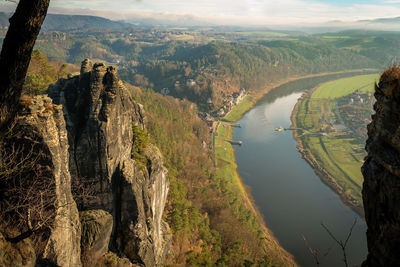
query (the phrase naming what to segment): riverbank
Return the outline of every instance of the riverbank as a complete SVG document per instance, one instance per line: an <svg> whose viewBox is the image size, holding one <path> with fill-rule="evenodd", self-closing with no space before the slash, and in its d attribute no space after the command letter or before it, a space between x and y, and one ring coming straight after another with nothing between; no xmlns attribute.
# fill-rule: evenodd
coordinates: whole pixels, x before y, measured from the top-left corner
<svg viewBox="0 0 400 267"><path fill-rule="evenodd" d="M233 129L228 123L220 123L217 130L217 134L215 138L215 147L216 175L224 178L223 180L231 185L232 191L227 193L234 193L239 194L245 208L251 211L258 225L258 227L263 233L263 239L265 240L266 254L271 257L274 266L286 266L290 267L298 266L295 261L293 256L282 247L269 229L265 225L263 218L254 203L249 192L249 191L243 183L237 171L236 159L235 158L233 146L225 140L232 140Z"/></svg>
<svg viewBox="0 0 400 267"><path fill-rule="evenodd" d="M321 180L325 184L331 188L340 198L344 205L350 208L358 214L362 218L364 218L364 210L361 201L363 199L357 199L347 190L340 185L339 186L338 180L333 177L321 164L316 158L316 157L312 152L309 147L305 145L300 135L298 129L293 132L293 137L296 142L296 146L298 150L306 161L312 168L316 174ZM301 106L303 102L311 98L312 94L323 84L320 84L307 92L297 101L291 115L291 128L302 128L303 126L298 124L299 107Z"/></svg>
<svg viewBox="0 0 400 267"><path fill-rule="evenodd" d="M243 101L236 106L229 112L224 116L222 120L229 122L235 122L241 119L245 113L251 109L262 97L271 91L271 90L287 83L302 79L313 78L324 76L339 74L346 74L355 73L377 71L372 69L358 69L356 70L349 70L337 72L328 72L324 73L312 74L301 76L298 75L287 78L281 81L272 83L267 86L261 90L260 90L255 93L250 93L245 97Z"/></svg>
<svg viewBox="0 0 400 267"><path fill-rule="evenodd" d="M275 265L282 266L296 266L293 256L284 250L272 233L265 225L263 217L258 210L253 201L251 195L242 182L242 180L237 171L236 159L233 146L225 140L232 140L233 130L229 125L229 123L235 122L241 119L244 114L248 111L265 95L275 88L288 83L298 80L338 74L354 74L359 73L370 72L373 70L352 70L348 71L331 73L325 73L303 76L292 77L276 83L271 84L255 94L249 94L241 103L236 106L223 118L219 124L215 140L215 158L217 173L220 177L224 177L225 181L232 184L232 186L236 188L236 192L240 194L247 209L251 210L256 218L259 225L263 230L266 240L267 247Z"/></svg>

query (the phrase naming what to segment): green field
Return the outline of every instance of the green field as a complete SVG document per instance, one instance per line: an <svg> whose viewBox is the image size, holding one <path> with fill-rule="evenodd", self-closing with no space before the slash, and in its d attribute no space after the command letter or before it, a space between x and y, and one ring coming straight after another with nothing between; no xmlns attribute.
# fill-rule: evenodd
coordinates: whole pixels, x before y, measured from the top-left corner
<svg viewBox="0 0 400 267"><path fill-rule="evenodd" d="M266 37L284 37L288 36L288 34L277 32L270 32L266 31L266 32L261 31L255 32L232 32L229 34L243 35L241 36L251 37L255 37L259 36Z"/></svg>
<svg viewBox="0 0 400 267"><path fill-rule="evenodd" d="M335 99L348 95L360 89L360 93L373 91L375 81L380 77L378 74L364 75L332 81L322 85L313 92L311 96L306 97L300 100L296 116L296 126L305 130L299 137L302 143L304 149L308 149L320 167L329 173L330 176L334 178L338 185L344 190L346 195L350 195L356 199L360 204L362 203L361 192L363 180L361 169L365 155L364 146L364 142L357 137L348 133L336 131L322 133L323 121L327 120L338 121L339 115L336 109Z"/></svg>
<svg viewBox="0 0 400 267"><path fill-rule="evenodd" d="M322 36L322 38L327 39L349 39L352 37L348 36Z"/></svg>
<svg viewBox="0 0 400 267"><path fill-rule="evenodd" d="M351 138L339 136L316 136L306 135L302 137L303 146L308 148L320 166L330 174L343 189L346 193L351 195L361 203L362 203L361 194L363 179L361 172L361 168L365 154L358 151L353 147L354 138Z"/></svg>
<svg viewBox="0 0 400 267"><path fill-rule="evenodd" d="M341 79L325 83L321 86L313 93L312 98L323 98L332 99L337 98L348 95L358 89L362 92L366 92L368 91L373 92L374 88L374 83L378 81L380 74L371 74L369 75L361 75L353 77Z"/></svg>
<svg viewBox="0 0 400 267"><path fill-rule="evenodd" d="M217 130L217 134L215 137L215 151L216 171L218 176L222 178L227 182L233 185L233 188L237 188L242 192L240 193L245 193L244 187L241 185L240 178L236 170L236 160L234 154L234 148L230 143L224 140L232 140L233 128L227 124L223 124L221 123Z"/></svg>

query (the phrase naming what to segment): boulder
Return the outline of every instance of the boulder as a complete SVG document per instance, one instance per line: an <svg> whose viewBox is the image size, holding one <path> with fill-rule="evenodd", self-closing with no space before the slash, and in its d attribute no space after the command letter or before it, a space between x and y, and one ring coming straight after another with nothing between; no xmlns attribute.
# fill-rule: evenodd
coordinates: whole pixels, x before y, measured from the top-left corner
<svg viewBox="0 0 400 267"><path fill-rule="evenodd" d="M103 210L88 210L79 212L82 231L81 240L81 246L84 251L83 253L89 253L87 254L102 256L108 251L112 229L113 229L113 218L111 214Z"/></svg>

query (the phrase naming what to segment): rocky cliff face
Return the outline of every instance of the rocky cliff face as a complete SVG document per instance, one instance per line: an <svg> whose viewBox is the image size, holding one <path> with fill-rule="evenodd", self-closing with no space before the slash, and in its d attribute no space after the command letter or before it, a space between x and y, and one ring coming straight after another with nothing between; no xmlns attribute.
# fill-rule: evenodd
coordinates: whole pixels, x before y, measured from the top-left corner
<svg viewBox="0 0 400 267"><path fill-rule="evenodd" d="M169 186L165 167L158 149L150 145L144 153L147 164L143 166L132 157L133 142L134 138L132 129L133 125L140 128L145 129L145 119L144 112L141 106L133 101L122 83L117 76L115 68L99 64L92 65L89 60L85 60L82 64L80 75L61 80L47 91L55 103L62 104L68 134L69 146L69 166L72 176L92 181L95 188L95 198L84 200L80 205L80 209L86 210L99 209L109 212L113 217L113 226L109 248L129 258L132 262L149 266L161 265L167 250L170 237L168 225L162 220L162 216Z"/></svg>
<svg viewBox="0 0 400 267"><path fill-rule="evenodd" d="M0 256L0 265L34 266L37 256L43 264L51 262L64 267L94 266L98 263L109 266L161 266L168 250L171 237L168 225L162 218L169 187L166 168L159 150L149 143L140 152L140 161L134 144L138 138L137 128L145 136L145 117L143 108L133 100L117 76L115 68L99 64L92 65L90 61L84 60L80 74L60 81L48 90L48 96L25 97L21 102L21 110L16 119L9 138L2 145L2 152L9 147L11 153L19 146L18 157L14 157L9 169L11 175L4 175L3 167L6 157L1 157L0 185L1 207L7 204L18 215L20 226L13 226L12 211L7 222L10 227L0 220L0 251L7 251ZM19 159L29 159L31 169L22 168ZM75 194L83 189L92 192L79 197ZM45 244L36 256L34 248L38 244ZM3 235L3 229L14 228L11 234ZM39 228L43 232L40 236L36 233ZM12 208L14 204L18 204L18 208ZM13 193L21 194L14 198ZM34 204L30 203L31 199L36 200ZM2 187L9 186L9 190Z"/></svg>
<svg viewBox="0 0 400 267"><path fill-rule="evenodd" d="M40 155L40 159L35 165L34 169L42 169L47 170L39 175L25 175L24 179L41 179L44 181L35 181L26 185L32 186L33 190L39 190L45 194L42 201L30 207L31 211L39 210L44 216L39 220L37 224L43 224L48 220L53 222L49 226L51 230L50 236L45 249L43 257L52 261L58 265L68 267L81 266L80 253L80 247L81 227L77 207L71 192L71 176L69 170L68 139L61 106L53 105L52 100L46 96L38 96L33 99L28 98L25 102L25 107L19 114L16 119L12 134L14 143L21 144L25 147L30 147L34 148L33 153ZM52 215L46 214L46 210L54 208L55 217L53 221ZM35 195L27 193L30 197L29 201L35 201ZM54 203L49 203L50 205L40 203L46 203L46 199Z"/></svg>
<svg viewBox="0 0 400 267"><path fill-rule="evenodd" d="M400 76L399 78L400 69L395 67L388 70L383 74L379 83L376 87L375 96L377 101L374 107L376 114L372 116L373 121L368 127L368 137L366 148L368 155L362 168L362 172L364 176L363 195L366 222L368 226L367 236L369 256L362 266L380 267L378 266L400 266L400 209L399 205L400 201Z"/></svg>

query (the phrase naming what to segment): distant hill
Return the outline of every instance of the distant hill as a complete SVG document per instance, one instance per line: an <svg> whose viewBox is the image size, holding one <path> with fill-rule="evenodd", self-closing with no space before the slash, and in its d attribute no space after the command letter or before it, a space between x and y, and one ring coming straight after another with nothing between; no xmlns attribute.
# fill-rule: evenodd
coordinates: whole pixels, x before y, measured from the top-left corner
<svg viewBox="0 0 400 267"><path fill-rule="evenodd" d="M71 30L76 29L99 28L110 28L114 29L121 28L126 28L133 25L126 23L122 22L114 21L104 18L95 16L79 15L66 15L52 14L48 14L43 25L42 30L48 31L51 30Z"/></svg>
<svg viewBox="0 0 400 267"><path fill-rule="evenodd" d="M399 31L400 21L400 17L395 17L391 18L381 18L370 20L361 20L356 22L355 25L360 29L364 29L380 31Z"/></svg>
<svg viewBox="0 0 400 267"><path fill-rule="evenodd" d="M358 22L362 22L379 23L400 23L400 17L396 17L392 18L380 18L372 20L362 20Z"/></svg>
<svg viewBox="0 0 400 267"><path fill-rule="evenodd" d="M96 28L112 28L110 29L126 28L132 26L131 24L123 22L115 21L100 17L95 16L81 15L71 15L51 14L47 14L46 18L42 27L42 31L47 31L56 30L60 31L71 30L87 29ZM11 15L8 13L0 12L0 26L8 26L8 19Z"/></svg>

